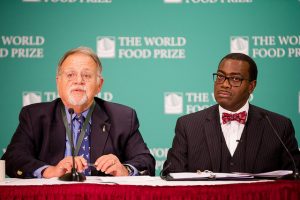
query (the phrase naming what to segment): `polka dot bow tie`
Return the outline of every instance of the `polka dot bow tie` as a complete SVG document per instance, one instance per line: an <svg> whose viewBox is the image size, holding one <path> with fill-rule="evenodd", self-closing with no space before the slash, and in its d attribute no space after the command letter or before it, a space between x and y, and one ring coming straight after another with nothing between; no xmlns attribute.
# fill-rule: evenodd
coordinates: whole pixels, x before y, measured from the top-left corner
<svg viewBox="0 0 300 200"><path fill-rule="evenodd" d="M231 121L237 121L242 124L245 124L247 115L247 112L245 111L242 112L233 114L225 113L222 114L222 123L225 124Z"/></svg>

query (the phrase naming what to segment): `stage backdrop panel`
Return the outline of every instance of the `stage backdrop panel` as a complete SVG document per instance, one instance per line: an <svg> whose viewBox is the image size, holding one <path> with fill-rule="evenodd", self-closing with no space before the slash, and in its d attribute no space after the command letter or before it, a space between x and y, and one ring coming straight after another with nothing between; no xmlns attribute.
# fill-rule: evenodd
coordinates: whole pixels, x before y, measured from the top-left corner
<svg viewBox="0 0 300 200"><path fill-rule="evenodd" d="M298 141L300 140L300 80L299 76L300 68L300 0L294 0L145 0L141 1L127 0L1 0L0 5L0 18L1 22L0 39L0 80L1 90L0 140L1 156L5 150L18 124L18 115L21 108L26 105L38 102L48 102L58 97L55 79L57 62L65 51L78 46L89 46L100 56L103 66L104 86L99 98L128 105L136 109L140 122L140 130L146 142L157 161L156 170L158 175L172 142L176 120L183 115L204 109L214 104L212 73L216 72L219 60L228 52L243 52L254 58L259 69L257 87L249 102L289 117L293 121Z"/></svg>

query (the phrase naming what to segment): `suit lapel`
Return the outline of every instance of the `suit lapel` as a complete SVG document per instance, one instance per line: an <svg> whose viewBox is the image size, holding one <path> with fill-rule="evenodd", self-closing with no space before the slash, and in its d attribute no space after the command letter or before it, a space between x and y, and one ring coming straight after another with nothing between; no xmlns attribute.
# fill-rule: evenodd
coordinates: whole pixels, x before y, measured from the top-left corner
<svg viewBox="0 0 300 200"><path fill-rule="evenodd" d="M245 163L246 171L247 171L251 172L253 168L258 151L261 145L261 141L265 124L263 123L262 122L263 116L256 108L251 105L249 105L249 109L247 122L245 128L246 126L246 135L247 137L246 142L246 146L245 159L246 157Z"/></svg>
<svg viewBox="0 0 300 200"><path fill-rule="evenodd" d="M105 112L102 107L98 106L100 105L96 103L95 109L92 116L91 135L90 144L91 142L91 162L95 162L97 158L103 155L103 151L107 140L111 125L109 121L108 115Z"/></svg>
<svg viewBox="0 0 300 200"><path fill-rule="evenodd" d="M206 121L204 125L204 129L208 146L211 161L212 165L212 170L215 171L219 171L220 169L221 155L221 137L220 137L222 133L221 130L219 119L218 107L216 106L208 116L207 115Z"/></svg>
<svg viewBox="0 0 300 200"><path fill-rule="evenodd" d="M57 104L55 111L55 120L51 123L50 132L51 133L50 138L50 144L51 148L49 148L49 152L51 152L52 156L50 156L51 159L49 163L56 164L61 160L63 159L65 155L66 143L66 130L64 125L63 122L61 111L62 102L60 100Z"/></svg>

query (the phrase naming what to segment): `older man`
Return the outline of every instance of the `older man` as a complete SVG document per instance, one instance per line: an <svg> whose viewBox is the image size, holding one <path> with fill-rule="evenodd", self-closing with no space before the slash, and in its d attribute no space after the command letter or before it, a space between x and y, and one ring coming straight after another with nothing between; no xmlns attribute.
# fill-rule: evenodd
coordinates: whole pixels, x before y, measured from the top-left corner
<svg viewBox="0 0 300 200"><path fill-rule="evenodd" d="M138 129L139 127L138 119L134 110L126 106L105 101L94 96L100 92L103 82L102 67L99 59L91 49L84 47L80 47L66 52L59 62L56 77L57 87L60 98L48 103L41 103L25 106L20 113L19 124L8 148L2 159L6 160L6 171L8 176L13 177L42 177L46 178L59 177L71 171L72 167L71 147L70 145L71 135L73 133L75 150L75 165L78 171L90 175L109 175L118 176L137 175L141 173L154 175L155 160L149 151ZM73 123L73 127L69 126Z"/></svg>

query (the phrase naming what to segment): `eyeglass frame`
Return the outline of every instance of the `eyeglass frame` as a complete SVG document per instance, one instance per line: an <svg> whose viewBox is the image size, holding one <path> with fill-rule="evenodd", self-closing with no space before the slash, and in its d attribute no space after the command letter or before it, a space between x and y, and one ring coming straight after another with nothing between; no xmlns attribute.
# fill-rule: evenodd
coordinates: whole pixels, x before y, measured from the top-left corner
<svg viewBox="0 0 300 200"><path fill-rule="evenodd" d="M74 71L63 71L58 74L60 75L65 75L66 80L69 81L73 81L77 79L79 73L79 75L80 75L83 82L89 82L91 81L93 77L92 76L89 78L85 78L85 75L93 75L93 73L88 73L84 72L78 73ZM75 75L72 77L68 77L69 74ZM101 77L101 73L100 75L98 74L97 73L96 77Z"/></svg>
<svg viewBox="0 0 300 200"><path fill-rule="evenodd" d="M215 83L219 84L223 84L227 79L229 81L227 82L231 85L229 86L235 87L239 87L241 86L243 81L245 80L250 81L249 79L242 78L235 76L228 76L221 74L215 73L211 74L213 75L213 79ZM233 86L232 81L234 82L233 78L238 78L239 80L239 85L234 85ZM224 78L225 79L221 82L217 82L218 78L216 77L220 76ZM237 81L236 83L238 83Z"/></svg>

